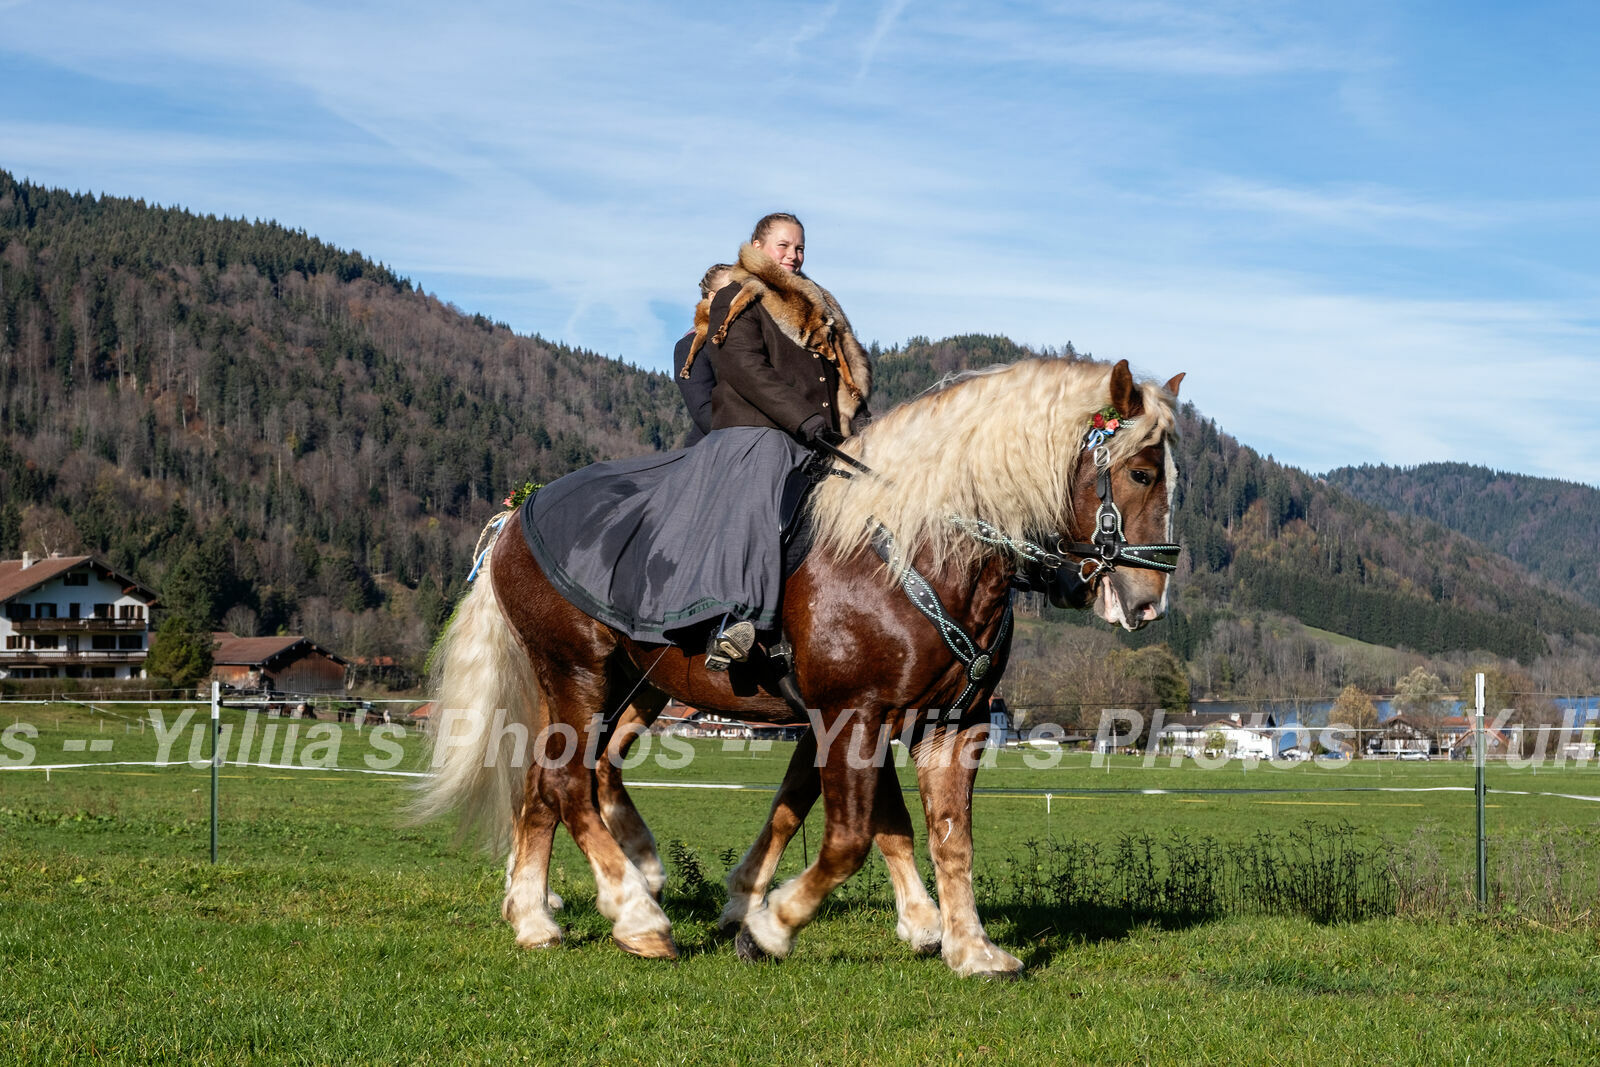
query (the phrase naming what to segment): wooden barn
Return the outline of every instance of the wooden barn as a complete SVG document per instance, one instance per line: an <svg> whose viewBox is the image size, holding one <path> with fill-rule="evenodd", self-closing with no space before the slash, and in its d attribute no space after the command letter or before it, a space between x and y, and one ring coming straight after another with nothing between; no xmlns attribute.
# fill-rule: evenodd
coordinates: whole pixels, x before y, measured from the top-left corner
<svg viewBox="0 0 1600 1067"><path fill-rule="evenodd" d="M215 641L211 678L239 690L301 695L338 696L347 692L348 661L318 646L303 636L239 637L227 632L213 633Z"/></svg>

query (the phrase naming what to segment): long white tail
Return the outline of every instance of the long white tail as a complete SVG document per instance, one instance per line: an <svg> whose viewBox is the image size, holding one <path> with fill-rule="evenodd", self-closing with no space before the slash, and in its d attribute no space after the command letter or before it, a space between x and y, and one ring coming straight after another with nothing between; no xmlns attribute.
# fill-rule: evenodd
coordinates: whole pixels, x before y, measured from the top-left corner
<svg viewBox="0 0 1600 1067"><path fill-rule="evenodd" d="M482 568L446 628L432 657L431 689L434 700L431 739L431 775L411 811L420 822L459 808L465 830L483 830L497 848L509 842L513 814L520 810L527 768L532 759L531 748L540 724L539 692L533 667L494 590L491 547L484 555Z"/></svg>

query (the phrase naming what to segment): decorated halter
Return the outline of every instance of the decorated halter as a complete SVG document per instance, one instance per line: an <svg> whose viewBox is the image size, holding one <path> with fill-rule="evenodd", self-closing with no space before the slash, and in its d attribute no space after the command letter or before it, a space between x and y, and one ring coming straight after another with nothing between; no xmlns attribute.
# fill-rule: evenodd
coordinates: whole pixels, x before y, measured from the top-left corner
<svg viewBox="0 0 1600 1067"><path fill-rule="evenodd" d="M1119 430L1132 425L1133 419L1121 417L1114 407L1107 407L1094 414L1085 436L1083 450L1091 453L1097 471L1096 490L1100 503L1096 513L1096 530L1090 543L1057 543L1058 551L1084 557L1078 574L1082 581L1091 582L1120 565L1169 573L1174 572L1181 546L1174 543L1132 544L1126 538L1123 528L1123 519L1113 497L1108 440Z"/></svg>

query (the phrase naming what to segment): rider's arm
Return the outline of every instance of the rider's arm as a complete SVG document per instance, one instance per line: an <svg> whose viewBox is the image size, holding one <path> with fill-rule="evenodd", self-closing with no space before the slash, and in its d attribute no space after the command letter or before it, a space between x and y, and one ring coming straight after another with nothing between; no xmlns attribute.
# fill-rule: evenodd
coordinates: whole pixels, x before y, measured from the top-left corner
<svg viewBox="0 0 1600 1067"><path fill-rule="evenodd" d="M703 436L712 430L712 394L716 381L709 351L703 347L690 367L690 376L686 379L679 376L686 361L693 338L692 332L677 344L674 353L674 379L684 399L691 420Z"/></svg>

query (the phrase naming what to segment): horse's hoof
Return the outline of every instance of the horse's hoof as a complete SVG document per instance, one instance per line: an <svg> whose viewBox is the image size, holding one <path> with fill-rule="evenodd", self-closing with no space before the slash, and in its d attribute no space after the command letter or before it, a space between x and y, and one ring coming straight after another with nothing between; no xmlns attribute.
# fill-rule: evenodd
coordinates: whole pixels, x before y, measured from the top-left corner
<svg viewBox="0 0 1600 1067"><path fill-rule="evenodd" d="M532 935L525 938L519 936L516 942L519 948L530 950L554 948L559 946L562 941L562 934L558 931L553 934L546 934Z"/></svg>
<svg viewBox="0 0 1600 1067"><path fill-rule="evenodd" d="M627 940L614 936L613 941L624 951L639 958L678 960L678 952L670 933L641 935Z"/></svg>
<svg viewBox="0 0 1600 1067"><path fill-rule="evenodd" d="M974 972L970 977L997 982L1006 982L1019 981L1023 976L1023 970L1002 970Z"/></svg>
<svg viewBox="0 0 1600 1067"><path fill-rule="evenodd" d="M758 944L747 927L741 926L735 938L735 950L738 958L746 962L758 962L772 959L771 955Z"/></svg>
<svg viewBox="0 0 1600 1067"><path fill-rule="evenodd" d="M938 956L941 951L942 943L938 938L920 943L911 943L910 947L915 956L924 957Z"/></svg>

